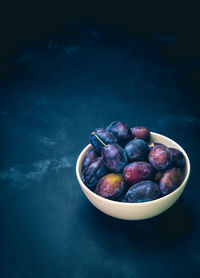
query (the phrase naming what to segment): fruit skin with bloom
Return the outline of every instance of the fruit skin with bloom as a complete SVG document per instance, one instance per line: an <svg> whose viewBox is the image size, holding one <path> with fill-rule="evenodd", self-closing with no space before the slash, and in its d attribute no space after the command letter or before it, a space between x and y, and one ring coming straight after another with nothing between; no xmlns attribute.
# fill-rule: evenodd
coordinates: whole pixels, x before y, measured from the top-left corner
<svg viewBox="0 0 200 278"><path fill-rule="evenodd" d="M144 180L146 181L142 181L135 184L131 187L130 188L126 194L125 199L126 197L127 202L132 203L145 202L154 200L160 197L160 191L158 186L155 182L148 180Z"/></svg>
<svg viewBox="0 0 200 278"><path fill-rule="evenodd" d="M95 131L90 134L89 140L93 147L96 152L100 155L103 147L108 144L112 144L116 143L117 145L117 140L115 136L111 133L103 129L99 128L98 127Z"/></svg>
<svg viewBox="0 0 200 278"><path fill-rule="evenodd" d="M99 156L94 149L95 148L90 148L92 149L88 150L83 160L82 167L82 171L88 166Z"/></svg>
<svg viewBox="0 0 200 278"><path fill-rule="evenodd" d="M172 155L168 148L161 145L157 145L153 147L149 153L148 158L150 163L153 168L159 171L162 170L164 170L170 167L172 162Z"/></svg>
<svg viewBox="0 0 200 278"><path fill-rule="evenodd" d="M147 180L151 179L153 174L153 170L150 164L146 162L133 162L129 164L124 168L123 173L124 178L127 184L132 185L143 180Z"/></svg>
<svg viewBox="0 0 200 278"><path fill-rule="evenodd" d="M166 195L172 192L176 189L177 189L180 184L182 180L182 174L180 169L178 168L173 168L166 170L163 175L159 182L159 186L160 190L163 195Z"/></svg>
<svg viewBox="0 0 200 278"><path fill-rule="evenodd" d="M108 172L107 168L105 166L101 157L99 157L96 159L87 167L85 169L83 172L82 179L84 183L89 187L87 188L93 189L101 178Z"/></svg>
<svg viewBox="0 0 200 278"><path fill-rule="evenodd" d="M125 153L123 148L116 144L111 144L113 145L108 144L107 147L103 147L102 151L101 155L102 154L103 161L106 167L112 172L121 172L125 166L128 162L128 160Z"/></svg>
<svg viewBox="0 0 200 278"><path fill-rule="evenodd" d="M105 129L108 131L114 134L117 139L119 145L123 147L132 139L133 139L132 132L131 134L131 129L125 123L118 121L114 122L113 122Z"/></svg>
<svg viewBox="0 0 200 278"><path fill-rule="evenodd" d="M125 188L125 182L123 178L122 174L116 173L110 173L101 178L96 187L95 193L102 197L110 199L114 199L120 196L123 192Z"/></svg>
<svg viewBox="0 0 200 278"><path fill-rule="evenodd" d="M183 168L185 165L185 160L184 156L182 152L175 148L169 148L170 153L171 151L172 157L172 166L174 167Z"/></svg>
<svg viewBox="0 0 200 278"><path fill-rule="evenodd" d="M144 140L138 139L133 139L135 140L131 140L128 144L127 143L124 149L128 159L130 162L137 161L143 161L147 160L148 155L149 151L150 150L148 145Z"/></svg>
<svg viewBox="0 0 200 278"><path fill-rule="evenodd" d="M150 132L147 128L142 126L137 126L139 127L135 127L131 128L131 130L132 134L135 139L141 139L147 142L149 142L151 138L151 136Z"/></svg>

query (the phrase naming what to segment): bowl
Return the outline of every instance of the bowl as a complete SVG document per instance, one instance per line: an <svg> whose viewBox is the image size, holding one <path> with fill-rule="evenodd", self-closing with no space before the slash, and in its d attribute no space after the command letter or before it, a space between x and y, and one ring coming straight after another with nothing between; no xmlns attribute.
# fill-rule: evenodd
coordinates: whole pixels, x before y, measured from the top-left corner
<svg viewBox="0 0 200 278"><path fill-rule="evenodd" d="M187 183L190 173L190 164L189 159L186 153L181 146L174 141L165 136L157 133L151 132L151 142L157 142L162 143L168 147L178 148L183 154L185 158L185 167L183 172L184 178L180 186L175 190L171 193L165 196L155 200L146 202L136 203L128 203L115 201L104 198L92 192L83 182L81 178L82 174L82 163L85 155L88 150L92 147L90 144L86 146L80 154L77 160L76 167L76 172L77 178L82 190L90 202L98 209L104 213L108 215L119 219L130 220L141 220L153 217L162 213L172 206L178 199L183 192Z"/></svg>

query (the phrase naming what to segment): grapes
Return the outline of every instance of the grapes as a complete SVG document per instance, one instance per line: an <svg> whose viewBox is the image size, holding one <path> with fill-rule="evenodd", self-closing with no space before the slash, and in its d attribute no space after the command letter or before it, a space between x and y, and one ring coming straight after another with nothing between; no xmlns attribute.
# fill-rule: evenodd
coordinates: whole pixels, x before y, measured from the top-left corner
<svg viewBox="0 0 200 278"><path fill-rule="evenodd" d="M152 176L152 168L150 164L146 162L134 162L129 164L124 168L123 173L123 175L126 182L131 185L140 181L150 179Z"/></svg>
<svg viewBox="0 0 200 278"><path fill-rule="evenodd" d="M113 122L105 129L108 131L114 134L117 139L119 145L123 147L127 144L126 143L130 141L133 137L130 129L125 123L119 122Z"/></svg>
<svg viewBox="0 0 200 278"><path fill-rule="evenodd" d="M141 161L146 160L149 152L149 147L147 143L143 140L139 139L135 139L133 140L132 140L126 145L124 149L126 154L129 161Z"/></svg>
<svg viewBox="0 0 200 278"><path fill-rule="evenodd" d="M102 152L102 157L105 165L109 170L115 172L121 172L127 163L127 159L126 155L124 151L119 145L115 144L112 145L108 145L107 147L103 147Z"/></svg>
<svg viewBox="0 0 200 278"><path fill-rule="evenodd" d="M157 170L164 170L171 166L172 159L172 155L168 149L169 148L159 145L155 146L154 146L152 150L150 152L148 157L149 159L149 161L152 167Z"/></svg>
<svg viewBox="0 0 200 278"><path fill-rule="evenodd" d="M158 185L154 182L147 180L136 183L132 186L131 187L126 194L126 198L127 202L131 203L136 202L136 203L141 202L151 201L157 199L160 195L160 191Z"/></svg>
<svg viewBox="0 0 200 278"><path fill-rule="evenodd" d="M150 132L146 127L138 126L139 127L135 127L131 128L131 130L132 134L135 139L141 139L147 142L149 142L151 138Z"/></svg>
<svg viewBox="0 0 200 278"><path fill-rule="evenodd" d="M105 198L112 199L119 197L124 190L125 188L125 183L121 174L111 173L110 173L101 178L96 187L95 193Z"/></svg>

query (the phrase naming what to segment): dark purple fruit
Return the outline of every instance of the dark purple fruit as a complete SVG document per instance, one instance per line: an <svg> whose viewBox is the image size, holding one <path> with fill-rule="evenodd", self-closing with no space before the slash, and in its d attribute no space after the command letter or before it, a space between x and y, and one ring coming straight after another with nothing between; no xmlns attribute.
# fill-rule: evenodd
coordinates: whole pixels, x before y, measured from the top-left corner
<svg viewBox="0 0 200 278"><path fill-rule="evenodd" d="M132 134L135 139L141 139L147 142L149 142L151 138L150 132L146 127L138 126L139 127L135 127L131 128L131 130Z"/></svg>
<svg viewBox="0 0 200 278"><path fill-rule="evenodd" d="M111 171L115 172L119 172L123 170L128 161L126 155L124 151L120 146L116 144L111 144L113 145L107 145L107 147L103 147L102 151L101 155L102 154L103 161L106 167Z"/></svg>
<svg viewBox="0 0 200 278"><path fill-rule="evenodd" d="M91 189L95 187L98 182L108 171L105 166L101 157L97 157L88 167L87 166L83 172L82 179L85 184Z"/></svg>
<svg viewBox="0 0 200 278"><path fill-rule="evenodd" d="M126 145L124 149L126 154L129 161L143 161L147 159L149 151L149 147L147 143L143 140L139 139L135 139L133 140L132 140Z"/></svg>
<svg viewBox="0 0 200 278"><path fill-rule="evenodd" d="M125 188L125 184L122 174L110 173L101 178L96 187L95 193L101 196L102 197L110 199L114 199L120 196L123 192Z"/></svg>
<svg viewBox="0 0 200 278"><path fill-rule="evenodd" d="M147 180L136 183L132 186L131 187L126 194L126 198L127 202L134 203L151 201L156 199L159 198L160 194L160 191L158 185L154 182Z"/></svg>
<svg viewBox="0 0 200 278"><path fill-rule="evenodd" d="M174 167L183 168L185 165L185 160L184 156L182 152L175 148L169 148L170 153L171 151L172 157L172 166Z"/></svg>
<svg viewBox="0 0 200 278"><path fill-rule="evenodd" d="M140 181L145 180L151 179L153 170L150 164L146 162L134 162L129 164L124 168L123 173L124 178L127 183L127 184L131 184L131 185Z"/></svg>
<svg viewBox="0 0 200 278"><path fill-rule="evenodd" d="M117 121L119 122L113 122L105 129L108 131L114 134L117 139L119 145L123 147L133 138L130 128L124 123Z"/></svg>
<svg viewBox="0 0 200 278"><path fill-rule="evenodd" d="M150 163L153 168L157 170L164 170L170 167L172 160L172 156L168 148L160 145L156 145L158 146L154 146L152 150L149 153L149 157L148 155L149 161Z"/></svg>
<svg viewBox="0 0 200 278"><path fill-rule="evenodd" d="M160 183L159 182L162 177L164 173L163 171L159 171L155 173L154 180L156 183Z"/></svg>
<svg viewBox="0 0 200 278"><path fill-rule="evenodd" d="M166 147L164 144L156 142L151 142L149 145L150 150L153 149L154 146L158 146L158 145Z"/></svg>
<svg viewBox="0 0 200 278"><path fill-rule="evenodd" d="M182 174L180 169L178 168L171 168L164 172L164 173L159 183L159 187L162 194L165 195L169 194L170 193L176 189L177 189L181 182L182 178Z"/></svg>
<svg viewBox="0 0 200 278"><path fill-rule="evenodd" d="M94 161L92 160L95 160L99 155L95 152L94 148L91 148L91 149L87 151L83 160L82 167L82 171Z"/></svg>
<svg viewBox="0 0 200 278"><path fill-rule="evenodd" d="M94 148L96 152L100 154L102 149L104 146L104 145L116 143L117 145L117 140L115 136L111 133L103 129L99 128L98 129L94 129L96 130L90 134L90 142Z"/></svg>

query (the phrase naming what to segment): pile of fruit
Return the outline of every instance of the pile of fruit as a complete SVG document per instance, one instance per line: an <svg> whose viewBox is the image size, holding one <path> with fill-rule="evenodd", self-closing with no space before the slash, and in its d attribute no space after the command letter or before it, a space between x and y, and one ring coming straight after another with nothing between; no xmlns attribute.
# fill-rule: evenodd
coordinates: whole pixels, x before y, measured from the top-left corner
<svg viewBox="0 0 200 278"><path fill-rule="evenodd" d="M106 129L106 130L99 128L90 134L90 142L92 147L85 155L82 165L82 180L87 187L100 196L106 198L117 201L126 202L142 202L154 200L170 193L176 189L181 184L183 175L182 171L185 165L185 159L183 154L177 149L168 147L160 143L155 142L151 142L151 132L145 127L137 127L129 128L125 123L119 122L112 122Z"/></svg>

